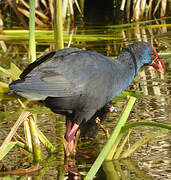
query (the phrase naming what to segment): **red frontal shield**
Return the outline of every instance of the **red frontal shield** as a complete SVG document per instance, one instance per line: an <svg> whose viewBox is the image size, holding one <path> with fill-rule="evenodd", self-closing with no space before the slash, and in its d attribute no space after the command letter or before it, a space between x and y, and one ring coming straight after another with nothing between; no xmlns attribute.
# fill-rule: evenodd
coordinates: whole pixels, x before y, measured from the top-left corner
<svg viewBox="0 0 171 180"><path fill-rule="evenodd" d="M156 55L156 57L152 62L150 65L151 66L153 66L158 72L163 73L164 73L164 66L155 48L152 46L153 49Z"/></svg>

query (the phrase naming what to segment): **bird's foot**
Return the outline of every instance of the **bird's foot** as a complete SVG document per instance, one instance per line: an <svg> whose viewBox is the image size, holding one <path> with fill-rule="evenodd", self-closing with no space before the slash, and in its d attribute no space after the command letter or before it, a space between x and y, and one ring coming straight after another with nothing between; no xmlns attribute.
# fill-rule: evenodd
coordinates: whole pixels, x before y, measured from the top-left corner
<svg viewBox="0 0 171 180"><path fill-rule="evenodd" d="M107 104L108 111L111 112L117 112L117 109L111 104Z"/></svg>

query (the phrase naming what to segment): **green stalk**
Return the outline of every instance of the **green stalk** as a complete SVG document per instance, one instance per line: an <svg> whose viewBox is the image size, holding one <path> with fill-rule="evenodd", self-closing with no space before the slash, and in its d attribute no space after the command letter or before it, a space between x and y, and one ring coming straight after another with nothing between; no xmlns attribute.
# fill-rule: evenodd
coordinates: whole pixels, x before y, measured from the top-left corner
<svg viewBox="0 0 171 180"><path fill-rule="evenodd" d="M32 151L32 139L29 125L28 119L27 118L24 122L24 131L26 142L26 143L30 150L31 149Z"/></svg>
<svg viewBox="0 0 171 180"><path fill-rule="evenodd" d="M120 179L118 173L115 168L114 163L113 161L105 161L103 164L103 169L105 173L106 177L107 180L119 180Z"/></svg>
<svg viewBox="0 0 171 180"><path fill-rule="evenodd" d="M118 136L114 144L111 149L110 153L109 153L110 155L107 160L117 159L120 158L120 155L126 142L128 137L126 136L125 138L118 149L117 148L118 144L119 144L124 134L131 128L138 126L143 126L143 125L147 126L151 126L158 127L166 129L171 130L171 126L169 125L164 124L160 123L150 122L130 122L132 123L128 123L123 127L122 128L119 135ZM115 150L117 149L117 151Z"/></svg>
<svg viewBox="0 0 171 180"><path fill-rule="evenodd" d="M54 32L55 44L55 48L58 49L62 49L64 48L63 35L63 30L62 15L62 0L53 0L54 12Z"/></svg>
<svg viewBox="0 0 171 180"><path fill-rule="evenodd" d="M147 126L153 126L162 128L166 129L171 130L171 125L167 125L162 123L151 122L147 122L141 121L143 122L132 122L128 123L122 128L122 132L124 133L130 128L138 126L144 126L142 125Z"/></svg>
<svg viewBox="0 0 171 180"><path fill-rule="evenodd" d="M16 144L16 142L14 142L10 141L9 143L8 141L8 145L7 143L3 151L1 151L0 156L0 162L8 153Z"/></svg>
<svg viewBox="0 0 171 180"><path fill-rule="evenodd" d="M131 122L129 123L128 123L123 127L122 128L119 135L118 136L114 144L111 149L110 153L109 153L110 155L107 160L117 159L120 158L120 155L126 142L128 137L126 136L122 143L121 144L117 151L116 152L117 147L121 140L124 134L131 128L138 126L143 126L143 125L147 126L151 126L158 127L166 129L171 130L171 126L169 125L164 124L160 123L150 122Z"/></svg>
<svg viewBox="0 0 171 180"><path fill-rule="evenodd" d="M16 145L22 148L27 151L27 152L32 153L32 148L31 148L25 144L19 141L16 141Z"/></svg>
<svg viewBox="0 0 171 180"><path fill-rule="evenodd" d="M4 68L0 66L0 71L4 73L7 77L9 77L13 80L17 80L17 78L10 72Z"/></svg>
<svg viewBox="0 0 171 180"><path fill-rule="evenodd" d="M121 153L122 152L125 145L128 140L128 139L130 135L131 131L130 130L124 138L117 150L118 151L115 150L114 152L113 159L119 159L119 157ZM120 131L120 137L119 142L120 142L123 135L122 131L121 133Z"/></svg>
<svg viewBox="0 0 171 180"><path fill-rule="evenodd" d="M15 123L11 130L5 139L0 147L0 154L3 153L3 152L6 148L10 142L12 138L16 132L19 127L26 118L31 115L31 113L27 111L23 111L21 115L20 115L18 119Z"/></svg>
<svg viewBox="0 0 171 180"><path fill-rule="evenodd" d="M126 108L124 110L124 112L123 112L119 121L117 124L115 129L119 130L117 131L117 135L115 141L110 149L110 151L105 159L106 160L112 160L115 152L116 152L117 145L118 145L122 136L122 134L120 134L120 132L122 128L125 124L127 120L133 106L135 102L136 98L134 97L130 97L130 99L128 103L127 104Z"/></svg>
<svg viewBox="0 0 171 180"><path fill-rule="evenodd" d="M113 161L112 161L115 166L116 171L118 172L120 176L119 179L120 180L121 179L122 180L126 180L125 173L124 175L124 170L122 170L120 161L116 160L115 160ZM110 162L110 161L109 160L109 162Z"/></svg>
<svg viewBox="0 0 171 180"><path fill-rule="evenodd" d="M36 123L35 123L33 118L31 117L30 116L29 121L30 129L32 138L32 142L33 154L34 159L36 162L42 160L42 155L40 143L37 130Z"/></svg>
<svg viewBox="0 0 171 180"><path fill-rule="evenodd" d="M54 152L56 149L55 148L51 143L39 129L37 128L38 135L40 140L42 143L43 144L44 144L46 148L50 149L51 152Z"/></svg>
<svg viewBox="0 0 171 180"><path fill-rule="evenodd" d="M110 151L108 155L105 160L109 161L113 159L114 155L116 152L118 145L120 142L123 135L123 133L119 133L119 134L116 139L115 142L110 150Z"/></svg>
<svg viewBox="0 0 171 180"><path fill-rule="evenodd" d="M90 180L94 178L95 175L105 159L105 158L107 159L105 160L110 159L110 153L109 156L108 154L116 140L120 132L122 127L123 127L126 122L127 119L134 104L136 99L135 97L130 97L129 101L126 106L123 113L122 113L121 117L118 122L116 126L111 135L106 144L95 161L88 173L86 177L85 178L86 180ZM107 154L108 156L107 158L106 158Z"/></svg>
<svg viewBox="0 0 171 180"><path fill-rule="evenodd" d="M34 62L36 58L36 51L35 36L35 0L30 0L30 9L29 13L30 11L29 24L29 49L30 63Z"/></svg>

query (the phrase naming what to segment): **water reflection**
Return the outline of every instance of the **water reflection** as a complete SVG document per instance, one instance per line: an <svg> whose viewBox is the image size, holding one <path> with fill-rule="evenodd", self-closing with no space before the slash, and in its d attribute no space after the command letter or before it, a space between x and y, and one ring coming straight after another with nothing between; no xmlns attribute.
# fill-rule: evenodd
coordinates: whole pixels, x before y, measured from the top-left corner
<svg viewBox="0 0 171 180"><path fill-rule="evenodd" d="M171 78L170 73L171 61L170 63L171 53L170 48L171 33L171 29L164 20L153 24L140 24L127 26L126 28L106 27L96 27L96 29L86 29L82 26L82 32L79 27L71 31L65 31L68 36L72 33L70 40L71 46L89 49L97 51L105 55L112 57L116 56L124 46L138 40L150 42L159 48L161 55L165 53L170 55L161 57L165 65L166 73L163 75L157 73L150 68L144 68L138 75L135 80L127 90L140 93L147 95L137 99L136 103L130 116L128 121L149 121L160 122L169 124L171 119L170 104L170 84ZM27 106L38 113L38 125L42 131L55 146L57 150L55 154L49 157L47 151L43 150L44 155L48 158L41 164L43 177L40 172L39 177L45 179L70 179L74 177L80 179L84 177L93 163L99 151L103 146L106 141L104 134L100 129L96 138L91 141L80 142L78 147L93 153L87 157L79 155L74 159L64 160L63 149L61 139L65 130L65 120L56 118L56 115L36 104L31 103ZM170 136L165 134L145 145L134 154L133 158L119 161L105 162L97 174L96 179L131 179L135 178L142 179L171 179L170 166ZM18 41L3 40L3 52L0 57L2 66L8 68L11 61L16 64L22 69L26 66L28 57L28 46L26 41ZM20 106L16 100L11 100L1 97L0 105L1 109L0 116L0 145L9 131L9 127L11 127L17 119L19 115ZM32 162L32 159L28 157L23 157L18 149L14 148L2 161L9 169L13 168L18 169L30 164L25 162ZM119 99L119 101L115 101L114 105L119 112L109 114L103 125L111 132L116 123L116 121L119 117L125 103L125 99ZM157 132L158 128L150 127L139 127L134 129L131 133L127 147L150 132ZM47 51L53 50L53 45L46 42L46 40L38 39L38 56ZM90 41L86 39L79 40L75 35L81 35L81 37L88 35L96 39ZM9 82L8 78L0 76L2 82ZM18 133L22 136L23 130L21 126ZM66 46L68 45L69 37L65 42ZM97 39L97 33L99 36Z"/></svg>
<svg viewBox="0 0 171 180"><path fill-rule="evenodd" d="M127 158L129 159L118 160L106 162L103 163L103 169L107 177L106 178L107 180L111 180L130 179L138 178L139 179L144 179L149 180L153 178L147 174L147 172L141 169L136 162L131 159Z"/></svg>

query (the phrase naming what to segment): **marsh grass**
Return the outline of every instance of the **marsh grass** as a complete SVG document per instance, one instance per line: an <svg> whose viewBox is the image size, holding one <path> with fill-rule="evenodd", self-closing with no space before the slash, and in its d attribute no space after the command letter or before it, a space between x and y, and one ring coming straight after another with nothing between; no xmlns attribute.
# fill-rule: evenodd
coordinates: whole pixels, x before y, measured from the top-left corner
<svg viewBox="0 0 171 180"><path fill-rule="evenodd" d="M171 126L157 123L137 122L126 124L126 121L133 106L135 101L135 97L131 97L123 113L110 137L91 168L86 177L86 179L93 179L96 173L101 166L103 162L110 161L114 159L121 159L126 158L131 156L145 143L164 133L167 133L170 127ZM33 156L34 161L38 161L43 160L42 155L40 142L52 152L56 150L55 148L45 136L38 128L36 124L36 119L34 114L27 110L27 108L23 102L19 100L22 110L20 115L13 127L11 129L0 148L0 160L4 158L9 152L12 149L16 146L20 147ZM25 40L32 39L33 47L32 56L33 58L31 62L35 60L35 37L39 40L54 41L54 36L53 31L38 31L34 32L34 24L32 27L33 33L29 38L28 31L24 30L12 31L3 31L3 33L0 37L5 40L13 40L17 38L23 39ZM152 126L156 126L161 128L168 129L168 130L159 130L158 132L149 134L141 139L135 143L128 149L124 149L126 143L128 139L131 135L131 131L128 132L128 130L134 127L139 126L143 126L145 125ZM106 40L123 39L122 37L97 34L97 35L72 35L72 41L76 40L83 41L91 41ZM0 67L0 71L2 72L3 76L8 77L14 80L18 79L21 72L14 64L10 64L12 68L6 69ZM22 142L16 139L15 141L12 139L16 133L18 129L23 122L24 124L25 140L26 141ZM2 93L6 93L9 89L7 83L0 82L0 89ZM110 28L122 28L124 27L129 30L137 27L132 27L132 24L127 24L125 25L114 26ZM164 25L150 25L146 26L152 28L158 28ZM125 92L121 95L136 95L134 93L130 94ZM64 38L69 39L69 37L67 36ZM32 18L34 17L34 15L29 17ZM170 23L165 26L170 26ZM116 173L114 177L117 177ZM30 13L34 14L34 12Z"/></svg>
<svg viewBox="0 0 171 180"><path fill-rule="evenodd" d="M99 155L96 159L85 178L85 180L89 180L93 179L95 175L103 163L103 162L107 161L111 161L115 159L119 159L131 157L142 145L159 136L163 134L168 133L171 129L171 125L161 124L163 123L143 122L138 122L126 123L126 122L135 102L136 98L134 97L130 97L128 102L125 107L120 118L117 123L115 128L106 143ZM125 146L128 139L131 134L131 131L127 131L130 129L137 126L145 126L143 125L149 126L153 126L163 128L163 129L158 131L155 133L150 133L144 137L143 137L139 140L138 140L127 149L125 151ZM117 177L117 173L112 175L114 176L112 177ZM113 174L116 171L112 171ZM124 138L122 137L126 134Z"/></svg>
<svg viewBox="0 0 171 180"><path fill-rule="evenodd" d="M35 34L35 0L30 0L29 3L30 1L30 6L29 13L30 11L29 15L30 13L29 22L29 55L30 63L34 62L36 59L36 49Z"/></svg>

